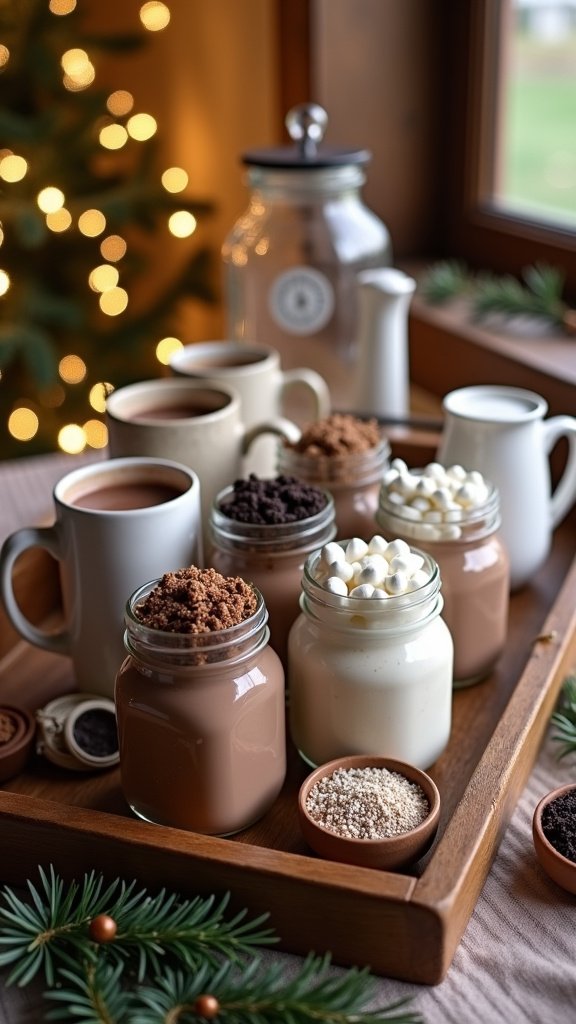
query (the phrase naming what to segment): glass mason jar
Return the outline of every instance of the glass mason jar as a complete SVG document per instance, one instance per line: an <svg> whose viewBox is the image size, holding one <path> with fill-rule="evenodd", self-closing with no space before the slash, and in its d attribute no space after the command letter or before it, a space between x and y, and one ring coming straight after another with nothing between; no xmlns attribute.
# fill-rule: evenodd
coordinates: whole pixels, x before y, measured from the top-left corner
<svg viewBox="0 0 576 1024"><path fill-rule="evenodd" d="M365 206L360 192L366 178L364 167L371 157L369 151L319 146L327 121L324 109L310 103L291 110L285 121L296 146L248 152L242 158L248 169L246 180L250 193L248 208L235 224L223 245L229 338L251 342L264 342L280 351L283 368L310 367L326 378L336 409L349 406L350 367L355 358L358 311L356 275L359 270L390 265L392 257L389 232L380 219Z"/></svg>
<svg viewBox="0 0 576 1024"><path fill-rule="evenodd" d="M387 439L383 438L379 444L365 452L334 456L321 455L313 456L299 453L281 443L278 446L278 472L294 476L312 485L325 488L333 495L337 533L339 537L370 539L376 531L376 516L382 478L389 466L390 446Z"/></svg>
<svg viewBox="0 0 576 1024"><path fill-rule="evenodd" d="M440 756L449 739L451 724L453 643L448 629L441 616L440 572L433 558L416 549L411 550L423 557L430 580L418 590L380 600L344 597L327 592L314 578L314 567L320 555L319 551L307 561L302 584L301 613L290 632L289 643L290 728L293 741L305 761L314 766L348 754L381 754L427 768Z"/></svg>
<svg viewBox="0 0 576 1024"><path fill-rule="evenodd" d="M274 524L252 524L236 521L225 514L226 500L235 490L231 485L218 495L212 507L210 522L210 548L208 564L224 576L239 576L251 582L263 595L269 615L270 643L285 666L287 658L287 640L290 628L298 615L302 575L307 557L336 536L336 526L334 520L334 503L331 495L326 493L327 502L324 508L317 514L295 522Z"/></svg>
<svg viewBox="0 0 576 1024"><path fill-rule="evenodd" d="M249 826L267 812L280 790L286 773L284 671L277 656L268 644L267 609L260 593L255 613L238 625L204 634L182 634L165 632L145 626L135 615L134 608L159 583L155 580L136 591L127 603L125 641L128 654L117 675L115 694L120 752L121 784L125 798L135 814L147 821L210 835L228 835Z"/></svg>
<svg viewBox="0 0 576 1024"><path fill-rule="evenodd" d="M503 650L506 641L509 603L509 561L507 552L497 533L500 524L499 493L493 484L486 482L488 489L486 500L479 506L457 511L458 522L433 523L414 520L411 506L394 505L388 499L386 488L382 485L377 521L384 532L418 545L427 551L439 564L442 580L442 593L444 601L443 617L451 632L454 644L454 687L459 688L475 684L490 672ZM420 475L422 470L410 470L414 476Z"/></svg>

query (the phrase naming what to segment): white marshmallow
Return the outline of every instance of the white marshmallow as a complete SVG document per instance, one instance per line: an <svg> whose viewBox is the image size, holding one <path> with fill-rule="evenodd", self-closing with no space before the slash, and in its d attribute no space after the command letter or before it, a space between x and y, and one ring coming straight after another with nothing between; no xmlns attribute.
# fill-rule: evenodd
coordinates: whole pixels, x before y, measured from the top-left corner
<svg viewBox="0 0 576 1024"><path fill-rule="evenodd" d="M407 506L420 512L425 512L430 510L431 506L431 501L427 497L419 496L412 500L411 505Z"/></svg>
<svg viewBox="0 0 576 1024"><path fill-rule="evenodd" d="M363 566L356 580L359 585L370 584L375 587L382 583L387 574L388 563L383 559L378 560L383 564L379 565L376 561L371 561Z"/></svg>
<svg viewBox="0 0 576 1024"><path fill-rule="evenodd" d="M384 555L387 561L391 562L391 559L397 555L408 555L410 552L410 546L403 540L399 538L390 542L385 550Z"/></svg>
<svg viewBox="0 0 576 1024"><path fill-rule="evenodd" d="M451 466L446 470L447 476L454 480L464 481L466 477L466 471L460 464L456 464Z"/></svg>
<svg viewBox="0 0 576 1024"><path fill-rule="evenodd" d="M335 542L329 542L322 548L318 565L320 569L327 569L335 561L342 559L344 554L341 546Z"/></svg>
<svg viewBox="0 0 576 1024"><path fill-rule="evenodd" d="M402 593L406 590L408 579L405 573L400 572L396 572L386 577L384 582L384 586L389 595L397 595Z"/></svg>
<svg viewBox="0 0 576 1024"><path fill-rule="evenodd" d="M382 556L388 544L388 541L380 535L374 535L371 539L368 545L368 554L372 555L377 554Z"/></svg>
<svg viewBox="0 0 576 1024"><path fill-rule="evenodd" d="M375 587L370 599L385 599L389 596L386 591L379 587Z"/></svg>
<svg viewBox="0 0 576 1024"><path fill-rule="evenodd" d="M410 564L409 557L411 556L395 555L389 563L390 570L390 574L401 572L407 575L410 573Z"/></svg>
<svg viewBox="0 0 576 1024"><path fill-rule="evenodd" d="M368 544L360 538L354 537L349 542L346 548L346 560L351 563L358 561L365 555L368 553Z"/></svg>
<svg viewBox="0 0 576 1024"><path fill-rule="evenodd" d="M408 471L408 467L404 460L398 458L394 458L390 464L391 468L396 470L400 473L404 473Z"/></svg>
<svg viewBox="0 0 576 1024"><path fill-rule="evenodd" d="M337 576L332 576L327 578L323 586L324 589L329 592L341 596L348 596L348 588L345 582Z"/></svg>
<svg viewBox="0 0 576 1024"><path fill-rule="evenodd" d="M329 575L332 577L337 577L346 583L353 578L353 570L350 564L342 557L332 563L329 568Z"/></svg>
<svg viewBox="0 0 576 1024"><path fill-rule="evenodd" d="M349 592L349 597L362 598L371 598L374 592L375 588L369 583L365 583L354 588Z"/></svg>

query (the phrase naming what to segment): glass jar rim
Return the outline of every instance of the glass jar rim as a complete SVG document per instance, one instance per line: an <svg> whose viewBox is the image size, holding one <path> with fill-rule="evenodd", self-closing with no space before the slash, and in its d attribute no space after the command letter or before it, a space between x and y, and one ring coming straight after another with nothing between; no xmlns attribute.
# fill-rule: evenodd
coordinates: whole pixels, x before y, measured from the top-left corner
<svg viewBox="0 0 576 1024"><path fill-rule="evenodd" d="M495 484L485 478L484 483L488 491L485 500L477 505L466 508L462 506L456 517L437 522L415 519L407 510L412 506L401 504L395 504L388 499L389 491L382 481L379 496L378 513L382 512L386 515L411 528L411 535L422 542L434 539L441 542L455 539L448 536L435 538L426 536L427 528L437 528L457 526L464 527L467 540L477 533L490 533L496 531L501 523L499 490ZM424 474L421 469L410 470L411 475L420 477ZM418 529L422 529L422 537L418 533ZM474 535L469 531L475 530Z"/></svg>
<svg viewBox="0 0 576 1024"><path fill-rule="evenodd" d="M286 444L281 443L278 448L278 464L281 470L287 472L292 471L306 480L317 480L329 487L345 486L374 483L381 480L383 471L391 453L391 445L383 434L378 444L362 452L332 455L324 454L312 455L298 452Z"/></svg>

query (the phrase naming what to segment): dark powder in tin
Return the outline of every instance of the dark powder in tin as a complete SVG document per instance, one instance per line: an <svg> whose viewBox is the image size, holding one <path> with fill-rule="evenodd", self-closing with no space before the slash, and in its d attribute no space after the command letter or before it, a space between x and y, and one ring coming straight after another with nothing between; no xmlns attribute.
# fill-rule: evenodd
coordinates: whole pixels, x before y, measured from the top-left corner
<svg viewBox="0 0 576 1024"><path fill-rule="evenodd" d="M165 574L154 589L134 609L135 615L146 626L167 632L190 634L208 633L237 625L252 615L257 608L257 597L253 588L240 577L225 577L212 568L202 569L193 566Z"/></svg>
<svg viewBox="0 0 576 1024"><path fill-rule="evenodd" d="M114 713L101 708L92 708L78 715L73 727L74 738L79 747L86 753L95 757L106 757L117 753L119 748L116 721Z"/></svg>
<svg viewBox="0 0 576 1024"><path fill-rule="evenodd" d="M248 524L269 525L290 523L303 520L319 513L327 504L326 494L320 489L305 483L295 477L280 475L272 479L261 479L252 473L247 479L240 479L235 481L232 494L220 505L220 511L231 519Z"/></svg>
<svg viewBox="0 0 576 1024"><path fill-rule="evenodd" d="M576 787L549 803L542 812L542 829L546 837L553 847L562 855L571 861L576 862Z"/></svg>

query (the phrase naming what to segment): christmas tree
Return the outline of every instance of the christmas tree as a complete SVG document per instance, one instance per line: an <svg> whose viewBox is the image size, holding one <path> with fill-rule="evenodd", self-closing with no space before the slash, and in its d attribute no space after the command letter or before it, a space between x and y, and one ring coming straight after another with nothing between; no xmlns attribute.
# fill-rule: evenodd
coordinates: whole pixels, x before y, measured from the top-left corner
<svg viewBox="0 0 576 1024"><path fill-rule="evenodd" d="M168 7L157 0L142 5L133 32L100 36L83 28L82 0L9 0L0 9L0 459L60 449L73 453L106 445L105 396L113 387L160 375L172 349L182 343L173 336L179 302L186 296L212 302L210 252L198 246L172 281L147 305L131 315L130 299L147 266L150 241L191 236L199 218L210 212L210 204L183 196L189 178L184 168L159 166L156 120L138 109L135 99L127 89L104 90L98 86L98 66L107 54L122 54L127 59L150 39L148 32L165 28L171 19Z"/></svg>

